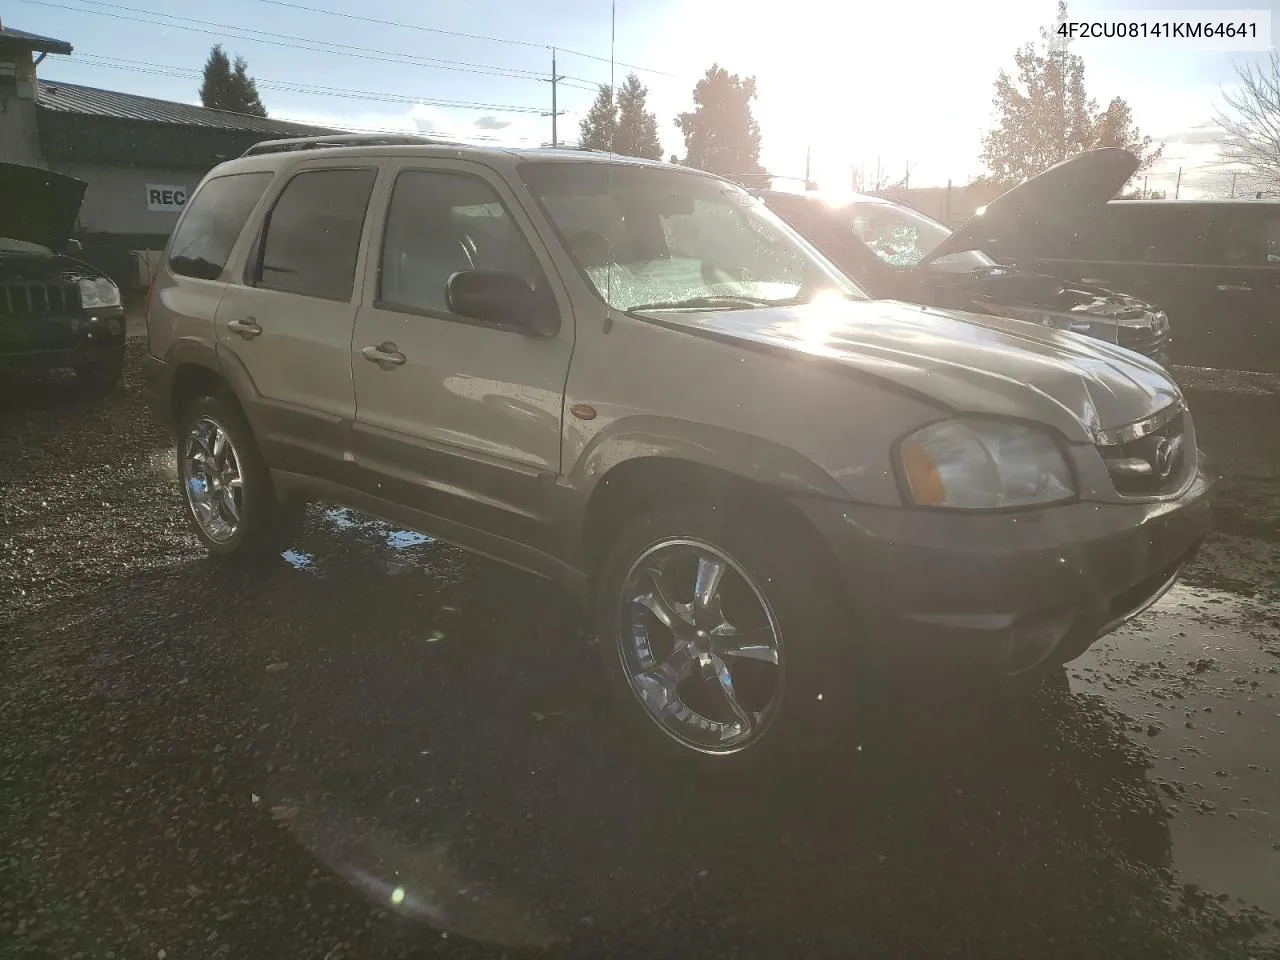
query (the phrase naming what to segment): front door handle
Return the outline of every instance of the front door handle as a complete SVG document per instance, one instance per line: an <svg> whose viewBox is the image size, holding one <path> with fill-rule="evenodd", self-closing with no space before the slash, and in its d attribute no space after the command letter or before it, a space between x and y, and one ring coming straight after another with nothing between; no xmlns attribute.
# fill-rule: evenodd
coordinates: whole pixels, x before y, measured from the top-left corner
<svg viewBox="0 0 1280 960"><path fill-rule="evenodd" d="M1220 284L1215 288L1220 292L1252 292L1252 287L1246 285L1234 284Z"/></svg>
<svg viewBox="0 0 1280 960"><path fill-rule="evenodd" d="M384 370L389 370L405 363L406 357L401 353L393 342L387 341L375 346L367 346L362 349L361 354L365 359L377 363Z"/></svg>
<svg viewBox="0 0 1280 960"><path fill-rule="evenodd" d="M248 340L263 334L263 329L254 318L249 317L242 320L233 320L228 323L228 328L234 332L240 335L243 339Z"/></svg>

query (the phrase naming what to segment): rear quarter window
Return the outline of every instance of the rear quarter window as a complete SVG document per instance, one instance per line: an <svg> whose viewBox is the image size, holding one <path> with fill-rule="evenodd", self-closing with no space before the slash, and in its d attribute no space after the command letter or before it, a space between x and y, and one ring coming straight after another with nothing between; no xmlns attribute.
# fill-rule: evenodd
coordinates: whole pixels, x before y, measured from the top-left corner
<svg viewBox="0 0 1280 960"><path fill-rule="evenodd" d="M203 184L189 203L170 245L168 267L174 274L205 279L217 279L225 268L228 257L250 214L272 179L270 172L253 172L213 178Z"/></svg>

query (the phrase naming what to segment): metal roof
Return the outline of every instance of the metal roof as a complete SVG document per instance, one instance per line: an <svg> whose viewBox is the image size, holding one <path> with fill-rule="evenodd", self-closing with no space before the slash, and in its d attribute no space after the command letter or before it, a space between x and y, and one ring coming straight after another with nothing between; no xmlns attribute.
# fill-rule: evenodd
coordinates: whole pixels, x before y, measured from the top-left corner
<svg viewBox="0 0 1280 960"><path fill-rule="evenodd" d="M272 137L322 135L338 132L327 128L294 123L79 85L41 79L38 83L38 106L53 112L261 134Z"/></svg>
<svg viewBox="0 0 1280 960"><path fill-rule="evenodd" d="M16 29L0 26L0 44L7 41L21 45L30 50L40 52L67 55L71 54L73 49L71 44L65 41L39 35Z"/></svg>

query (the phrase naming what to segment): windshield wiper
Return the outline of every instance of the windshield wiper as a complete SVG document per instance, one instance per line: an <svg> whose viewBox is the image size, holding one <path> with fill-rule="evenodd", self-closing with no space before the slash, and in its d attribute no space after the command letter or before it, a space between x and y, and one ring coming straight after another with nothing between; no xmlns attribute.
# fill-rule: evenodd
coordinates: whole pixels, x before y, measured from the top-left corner
<svg viewBox="0 0 1280 960"><path fill-rule="evenodd" d="M628 307L627 312L666 310L677 309L749 309L754 307L779 305L782 301L736 295L725 295L721 296L704 296L687 298L682 300L660 301Z"/></svg>

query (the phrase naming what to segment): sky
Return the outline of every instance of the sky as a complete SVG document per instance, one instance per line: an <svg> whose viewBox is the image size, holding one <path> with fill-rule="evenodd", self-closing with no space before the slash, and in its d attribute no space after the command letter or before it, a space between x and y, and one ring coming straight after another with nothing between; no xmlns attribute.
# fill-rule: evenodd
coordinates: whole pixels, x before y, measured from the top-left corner
<svg viewBox="0 0 1280 960"><path fill-rule="evenodd" d="M535 146L551 140L551 46L557 47L559 140L572 142L598 84L619 81L633 68L647 86L667 155L685 152L674 116L692 108L692 87L712 62L756 79L759 97L753 106L763 134L762 163L777 176L803 177L808 156L812 175L825 187L847 187L854 167L910 175L911 186L963 183L980 173L981 134L993 124L992 89L999 69L1012 67L1013 52L1055 17L1055 0L991 0L979 6L939 0L900 0L877 4L800 0L616 0L616 18L607 0L464 0L438 5L389 0L0 0L0 18L5 25L67 40L76 48L70 57L51 56L39 67L42 78L197 103L200 70L213 42L246 59L270 116L349 128L433 132L466 139ZM1267 54L1163 53L1155 43L1143 50L1106 51L1076 44L1085 61L1087 90L1102 105L1116 95L1128 100L1138 125L1166 147L1164 157L1148 174L1150 188L1173 190L1181 166L1181 196L1193 197L1222 183L1213 119L1238 65ZM1069 5L1072 20L1100 10L1239 9L1239 0L1077 0Z"/></svg>

